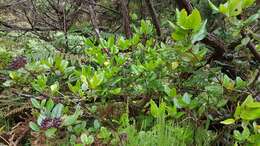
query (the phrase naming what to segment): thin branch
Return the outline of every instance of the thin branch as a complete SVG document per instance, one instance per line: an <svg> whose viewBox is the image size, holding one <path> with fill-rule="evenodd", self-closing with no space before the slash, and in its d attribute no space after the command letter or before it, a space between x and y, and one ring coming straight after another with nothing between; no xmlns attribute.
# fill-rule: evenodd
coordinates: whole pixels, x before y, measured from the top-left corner
<svg viewBox="0 0 260 146"><path fill-rule="evenodd" d="M98 6L102 8L106 9L118 15L121 15L120 12L117 11L111 8L105 6L101 4L99 4L93 1L87 2L90 4L88 5L93 5Z"/></svg>
<svg viewBox="0 0 260 146"><path fill-rule="evenodd" d="M0 5L0 9L5 9L13 6L18 5L22 3L28 1L26 0L21 0L19 1L18 1L4 5Z"/></svg>
<svg viewBox="0 0 260 146"><path fill-rule="evenodd" d="M90 0L90 3L88 7L89 7L89 11L92 25L93 25L94 29L97 39L98 41L100 37L100 35L99 28L98 28L96 16L92 3L94 3L94 0Z"/></svg>
<svg viewBox="0 0 260 146"><path fill-rule="evenodd" d="M154 7L151 1L152 0L145 0L145 2L148 8L150 14L152 18L153 23L155 26L158 37L159 36L160 38L162 33L161 32L160 23L157 17L158 17Z"/></svg>
<svg viewBox="0 0 260 146"><path fill-rule="evenodd" d="M177 0L178 5L180 9L185 9L190 15L193 9L191 2L188 0Z"/></svg>
<svg viewBox="0 0 260 146"><path fill-rule="evenodd" d="M249 41L247 45L246 45L248 49L249 47L250 52L254 55L255 59L260 62L260 54L258 53L254 43L251 41ZM245 31L243 30L242 29L241 34L243 38L247 37L247 35Z"/></svg>
<svg viewBox="0 0 260 146"><path fill-rule="evenodd" d="M53 28L49 28L43 27L39 28L41 27L30 28L26 27L21 27L14 25L12 25L2 21L0 21L0 25L1 25L13 31L17 31L15 30L20 31L29 31L27 32L32 31L54 31L58 29Z"/></svg>

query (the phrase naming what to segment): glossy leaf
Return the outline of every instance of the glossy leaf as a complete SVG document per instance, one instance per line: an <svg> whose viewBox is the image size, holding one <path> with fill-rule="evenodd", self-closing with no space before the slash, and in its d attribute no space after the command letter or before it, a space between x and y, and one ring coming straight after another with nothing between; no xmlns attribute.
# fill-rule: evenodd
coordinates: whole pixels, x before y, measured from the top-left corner
<svg viewBox="0 0 260 146"><path fill-rule="evenodd" d="M226 119L226 120L219 122L222 124L228 125L236 123L235 122L235 120L231 118L230 119Z"/></svg>

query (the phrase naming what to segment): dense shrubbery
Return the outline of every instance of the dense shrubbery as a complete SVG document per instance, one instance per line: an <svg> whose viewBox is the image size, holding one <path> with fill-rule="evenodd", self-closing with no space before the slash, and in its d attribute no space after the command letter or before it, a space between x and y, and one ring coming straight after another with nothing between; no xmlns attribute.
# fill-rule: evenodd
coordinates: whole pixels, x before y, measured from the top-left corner
<svg viewBox="0 0 260 146"><path fill-rule="evenodd" d="M207 20L201 16L200 10L194 8L190 13L184 9L180 10L176 9L175 21L168 21L167 28L170 28L172 33L163 39L155 35L156 31L151 20L140 20L140 24L132 24L133 32L132 37L127 39L120 34L108 34L96 39L92 37L86 38L78 34L68 34L52 32L57 39L50 43L29 35L23 38L23 42L11 49L5 45L0 46L0 82L0 106L0 131L2 142L13 145L17 142L26 145L125 145L134 146L209 145L260 145L259 121L260 115L259 90L259 61L256 54L251 55L246 46L260 43L255 32L251 31L251 26L258 24L259 11L248 17L242 13L256 2L252 0L230 0L224 4L217 6L208 1L213 12L223 14L226 31L218 30L214 32L220 36L224 34L225 43L239 39L238 43L232 49L228 48L222 58L215 59L214 52L211 57L211 47L205 41L209 35L207 31ZM59 47L64 45L68 47L66 51ZM254 46L255 51L259 51L259 45ZM243 16L243 20L237 16Z"/></svg>

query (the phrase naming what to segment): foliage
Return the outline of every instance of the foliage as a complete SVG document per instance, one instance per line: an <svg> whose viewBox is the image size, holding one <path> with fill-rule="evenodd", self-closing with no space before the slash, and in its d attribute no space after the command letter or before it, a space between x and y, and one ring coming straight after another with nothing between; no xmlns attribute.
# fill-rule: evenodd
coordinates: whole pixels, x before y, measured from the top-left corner
<svg viewBox="0 0 260 146"><path fill-rule="evenodd" d="M29 145L69 145L82 146L87 145L166 146L178 145L182 146L195 145L259 145L260 133L258 120L260 116L259 93L259 63L256 56L246 49L252 43L260 44L256 32L250 26L258 27L259 11L250 16L251 12L246 11L254 6L255 0L228 0L218 6L214 5L215 2L208 1L207 5L212 8L214 15L221 15L224 19L213 33L225 40L221 43L235 42L235 47L225 47L224 55L218 58L214 58L215 53L210 45L212 33L209 26L212 22L211 18L205 17L200 8L196 8L189 12L184 9L174 11L175 15L163 18L162 27L167 32L159 37L154 22L147 19L139 19L139 14L131 14L133 23L131 25L133 32L130 38L124 37L121 32L107 33L102 32L100 38L85 36L78 32L76 24L66 30L47 32L51 40L43 40L41 36L32 32L24 35L17 45L6 45L0 48L0 110L0 138L7 144L17 142ZM44 12L52 6L39 0L38 9ZM103 0L100 5L104 7L113 2ZM69 13L69 4L63 7ZM137 7L138 2L132 2L133 7ZM21 32L17 31L14 33L19 36ZM240 18L244 14L246 18ZM19 113L19 117L13 113Z"/></svg>

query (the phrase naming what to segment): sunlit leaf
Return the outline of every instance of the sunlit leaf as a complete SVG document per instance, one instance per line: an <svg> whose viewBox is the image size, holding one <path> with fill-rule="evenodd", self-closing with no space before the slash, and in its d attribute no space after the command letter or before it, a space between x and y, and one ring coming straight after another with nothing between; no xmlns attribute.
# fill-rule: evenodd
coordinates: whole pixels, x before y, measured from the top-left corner
<svg viewBox="0 0 260 146"><path fill-rule="evenodd" d="M235 120L231 118L230 119L226 119L226 120L219 122L222 124L229 125L235 123Z"/></svg>

